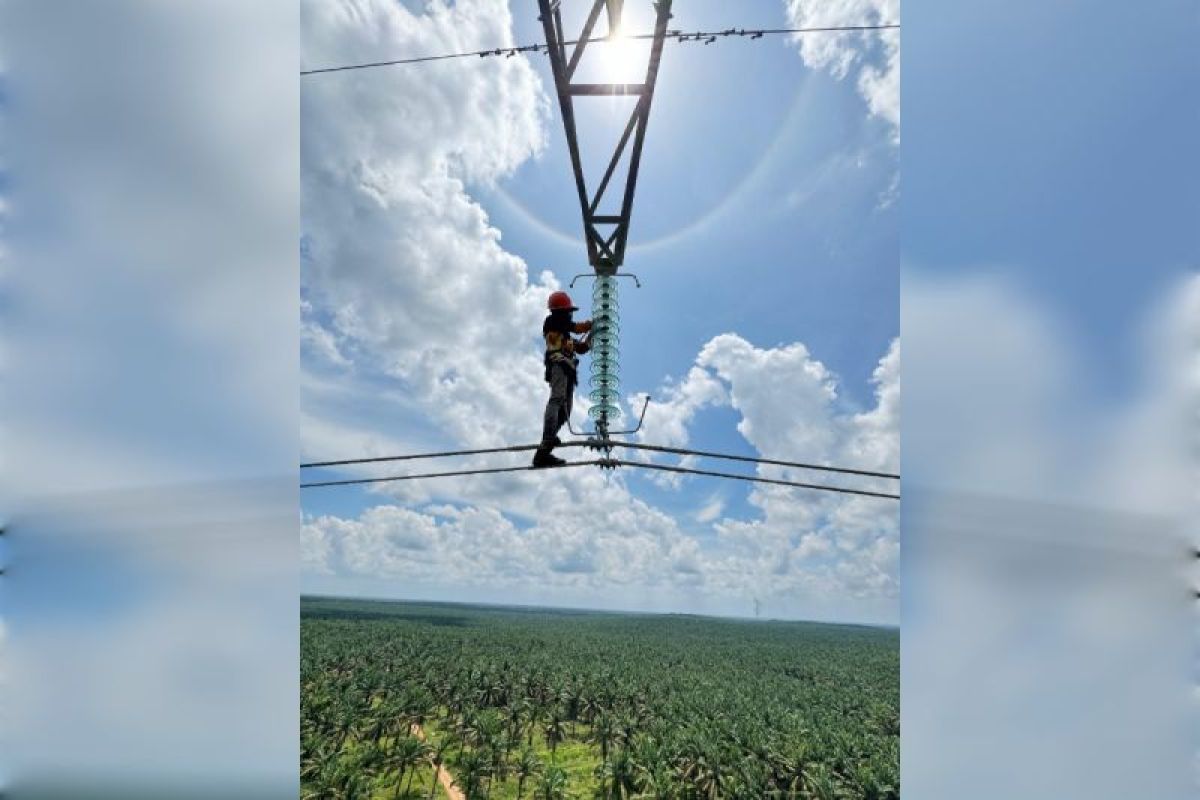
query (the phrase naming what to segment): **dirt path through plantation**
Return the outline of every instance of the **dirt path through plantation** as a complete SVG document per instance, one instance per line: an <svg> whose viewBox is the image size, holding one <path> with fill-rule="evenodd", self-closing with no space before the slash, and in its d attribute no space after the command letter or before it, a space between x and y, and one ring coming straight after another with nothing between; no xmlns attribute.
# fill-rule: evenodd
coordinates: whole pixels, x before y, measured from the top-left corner
<svg viewBox="0 0 1200 800"><path fill-rule="evenodd" d="M443 766L439 764L438 771L438 780L449 799L450 800L466 800L464 793L455 785L452 774ZM426 736L419 725L413 724L411 728L413 734L422 741L426 741Z"/></svg>

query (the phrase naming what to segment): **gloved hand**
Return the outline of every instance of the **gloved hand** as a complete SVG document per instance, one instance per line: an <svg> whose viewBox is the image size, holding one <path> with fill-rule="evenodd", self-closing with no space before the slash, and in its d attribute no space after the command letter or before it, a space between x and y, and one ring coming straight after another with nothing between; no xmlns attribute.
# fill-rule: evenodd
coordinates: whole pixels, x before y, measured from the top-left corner
<svg viewBox="0 0 1200 800"><path fill-rule="evenodd" d="M590 332L593 327L593 320L587 320L579 323L579 332L583 333Z"/></svg>

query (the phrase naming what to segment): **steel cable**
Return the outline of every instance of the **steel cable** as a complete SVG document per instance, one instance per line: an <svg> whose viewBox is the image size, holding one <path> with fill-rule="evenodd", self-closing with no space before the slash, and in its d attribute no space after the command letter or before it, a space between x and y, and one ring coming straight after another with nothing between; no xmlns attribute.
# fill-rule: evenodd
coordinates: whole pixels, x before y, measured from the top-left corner
<svg viewBox="0 0 1200 800"><path fill-rule="evenodd" d="M689 474L770 484L792 487L899 500L901 495L873 491L766 478L758 476L741 475L642 462L635 462L614 459L600 461L598 466L607 467L626 466L685 474Z"/></svg>
<svg viewBox="0 0 1200 800"><path fill-rule="evenodd" d="M669 31L665 38L680 42L705 40L706 45L719 37L739 36L755 39L763 36L788 33L799 34L830 32L859 32L898 29L900 24L889 23L876 25L811 27L803 28L747 29L742 28L717 31L697 31L693 32ZM400 65L420 63L459 58L501 56L510 57L523 52L545 52L547 46L543 43L530 45L495 48L484 50L425 56L311 69L299 71L301 76ZM637 40L653 39L653 34L634 34L622 38ZM586 40L589 44L609 41L608 37L593 37ZM566 40L563 45L575 45L584 40Z"/></svg>
<svg viewBox="0 0 1200 800"><path fill-rule="evenodd" d="M603 444L603 449L615 447L735 461L855 475L896 480L900 478L899 474L859 469L754 457L638 443L630 443L610 440ZM478 449L352 459L304 463L300 465L300 469L370 463L510 452L536 451L538 444ZM559 447L589 447L602 450L599 440L563 442Z"/></svg>
<svg viewBox="0 0 1200 800"><path fill-rule="evenodd" d="M529 466L492 468L435 473L430 473L374 478L351 479L305 483L300 484L300 488L316 488L321 487L376 483L445 477L450 477L485 474L519 472L546 469L555 469L560 467L546 468L538 468ZM563 467L596 466L604 464L603 460L591 460L593 461L569 462L559 466Z"/></svg>

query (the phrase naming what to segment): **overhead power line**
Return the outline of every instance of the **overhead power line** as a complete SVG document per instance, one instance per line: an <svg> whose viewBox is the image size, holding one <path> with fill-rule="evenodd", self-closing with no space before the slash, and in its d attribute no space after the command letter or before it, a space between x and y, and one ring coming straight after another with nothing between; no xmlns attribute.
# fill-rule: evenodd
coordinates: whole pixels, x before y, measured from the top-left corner
<svg viewBox="0 0 1200 800"><path fill-rule="evenodd" d="M505 452L516 452L536 450L540 445L516 445L502 447L427 453L338 460L304 463L300 464L301 469L338 466L396 461L498 453ZM561 446L573 446L578 443L566 443Z"/></svg>
<svg viewBox="0 0 1200 800"><path fill-rule="evenodd" d="M703 470L643 462L633 462L621 460L608 460L600 466L627 466L685 474L690 474L801 488L889 499L900 499L900 495L873 491L784 480Z"/></svg>
<svg viewBox="0 0 1200 800"><path fill-rule="evenodd" d="M595 449L606 449L615 447L735 461L855 475L888 479L900 479L898 474L808 463L736 455L705 451L637 443L629 443L612 440L603 442L593 439L583 441L565 442L559 447L589 447ZM364 458L302 463L300 469L434 458L512 452L534 451L540 446L533 444L478 449Z"/></svg>
<svg viewBox="0 0 1200 800"><path fill-rule="evenodd" d="M388 482L485 474L521 472L568 467L599 466L603 468L630 467L729 479L807 489L888 499L901 499L898 494L878 492L858 489L719 472L616 459L599 459L564 463L561 467L539 468L529 466L493 468L434 473L303 483L299 488L312 488Z"/></svg>
<svg viewBox="0 0 1200 800"><path fill-rule="evenodd" d="M654 445L618 442L606 443L613 446L648 451L661 452L751 463L781 466L888 479L900 479L899 474L814 464L744 456Z"/></svg>
<svg viewBox="0 0 1200 800"><path fill-rule="evenodd" d="M861 32L899 29L900 25L895 23L873 25L756 29L732 28L719 31L700 31L686 32L675 30L668 31L666 39L680 42L697 41L710 44L721 38L736 36L757 39L766 35L789 34L807 34L829 32ZM327 73L473 57L512 57L520 53L531 52L547 53L548 49L546 43L416 57L301 70L300 75L305 76ZM607 37L595 37L584 40L566 40L563 45L574 45L584 41L588 44L610 41ZM628 35L621 38L635 40L652 40L654 33Z"/></svg>
<svg viewBox="0 0 1200 800"><path fill-rule="evenodd" d="M416 474L375 478L353 479L304 483L300 484L300 488L311 488L389 482L397 481L486 474L530 471L538 468L530 466L520 467L491 468L435 473ZM598 466L605 464L605 460L590 460L592 461L571 462L561 465L565 467Z"/></svg>

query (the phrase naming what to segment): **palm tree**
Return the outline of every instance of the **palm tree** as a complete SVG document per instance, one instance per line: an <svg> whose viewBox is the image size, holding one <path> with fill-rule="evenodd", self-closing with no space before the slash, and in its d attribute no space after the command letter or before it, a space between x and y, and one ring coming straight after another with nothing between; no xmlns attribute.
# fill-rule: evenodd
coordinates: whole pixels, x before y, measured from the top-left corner
<svg viewBox="0 0 1200 800"><path fill-rule="evenodd" d="M782 625L742 627L691 620L633 620L506 614L501 625L475 624L502 619L493 612L382 607L375 614L338 614L343 601L329 601L327 616L301 619L300 702L301 796L306 800L335 800L411 794L423 768L443 769L448 759L475 799L489 794L524 800L562 796L564 783L575 784L573 770L542 777L547 766L570 768L566 757L581 736L601 759L586 780L598 800L705 800L709 798L898 800L899 762L898 642L893 635ZM414 722L432 733L425 759L413 765L407 752ZM415 787L422 800L437 798L439 782ZM459 753L477 761L471 777L457 769ZM450 615L467 619L466 624L438 625ZM564 764L557 765L557 746L564 746Z"/></svg>
<svg viewBox="0 0 1200 800"><path fill-rule="evenodd" d="M316 743L306 758L302 761L300 775L302 781L314 779L321 775L331 773L338 760L338 754L327 740L323 740Z"/></svg>
<svg viewBox="0 0 1200 800"><path fill-rule="evenodd" d="M318 752L301 773L301 779L306 788L302 794L306 797L320 798L325 797L330 788L335 782L342 768L339 755L330 748Z"/></svg>
<svg viewBox="0 0 1200 800"><path fill-rule="evenodd" d="M640 768L639 791L635 796L641 800L667 800L678 797L680 793L676 791L670 771L665 764L659 763L644 765Z"/></svg>
<svg viewBox="0 0 1200 800"><path fill-rule="evenodd" d="M528 726L528 733L526 745L532 748L534 734L540 720L546 716L546 706L539 700L531 701L528 717L529 721Z"/></svg>
<svg viewBox="0 0 1200 800"><path fill-rule="evenodd" d="M632 717L628 716L622 716L616 719L615 724L616 737L625 747L629 747L632 743L638 731L638 725Z"/></svg>
<svg viewBox="0 0 1200 800"><path fill-rule="evenodd" d="M611 763L611 783L609 788L608 797L618 800L625 800L635 794L638 788L638 783L633 761L631 760L628 749L620 749L614 753Z"/></svg>
<svg viewBox="0 0 1200 800"><path fill-rule="evenodd" d="M508 738L508 743L510 747L518 744L521 737L522 723L528 700L523 699L513 701L507 706L506 713L506 719ZM504 755L508 756L508 750Z"/></svg>
<svg viewBox="0 0 1200 800"><path fill-rule="evenodd" d="M593 769L593 777L595 777L599 784L595 791L595 797L603 799L609 796L608 783L612 777L612 765L605 761L603 761Z"/></svg>
<svg viewBox="0 0 1200 800"><path fill-rule="evenodd" d="M351 766L343 765L341 769L335 777L331 793L324 796L337 800L357 800L370 794L370 777Z"/></svg>
<svg viewBox="0 0 1200 800"><path fill-rule="evenodd" d="M684 779L689 782L697 796L703 798L714 798L719 795L720 781L720 767L711 756L697 749L685 754L682 763Z"/></svg>
<svg viewBox="0 0 1200 800"><path fill-rule="evenodd" d="M409 780L405 790L406 794L411 787L412 780L416 773L416 766L425 760L428 747L425 743L413 736L405 736L394 743L389 758L390 763L398 772L394 796L398 798L405 773L408 773Z"/></svg>
<svg viewBox="0 0 1200 800"><path fill-rule="evenodd" d="M451 738L447 737L427 749L427 759L432 766L433 770L429 800L433 800L436 794L437 788L439 782L438 777L440 773L446 751L448 750L452 742Z"/></svg>
<svg viewBox="0 0 1200 800"><path fill-rule="evenodd" d="M606 712L595 717L588 739L601 747L602 763L608 762L609 747L616 735L616 729L610 716Z"/></svg>
<svg viewBox="0 0 1200 800"><path fill-rule="evenodd" d="M537 775L541 770L543 765L541 760L531 748L525 748L522 752L515 766L515 773L518 779L517 796L517 800L520 800L526 780L533 776Z"/></svg>
<svg viewBox="0 0 1200 800"><path fill-rule="evenodd" d="M485 747L490 743L495 742L503 731L504 723L502 716L492 709L488 709L481 712L475 719L474 732L474 744L481 747Z"/></svg>
<svg viewBox="0 0 1200 800"><path fill-rule="evenodd" d="M601 703L598 697L589 692L581 697L580 706L580 711L584 722L588 724L592 723L601 709Z"/></svg>
<svg viewBox="0 0 1200 800"><path fill-rule="evenodd" d="M567 777L565 771L556 765L551 765L543 774L538 786L536 796L538 800L564 800L566 796L567 784Z"/></svg>
<svg viewBox="0 0 1200 800"><path fill-rule="evenodd" d="M804 793L815 800L836 800L838 794L837 783L833 773L826 764L812 764L805 772L803 782Z"/></svg>
<svg viewBox="0 0 1200 800"><path fill-rule="evenodd" d="M376 771L382 765L382 752L365 745L349 759L339 762L338 767L332 778L332 797L350 800L369 795L372 782L377 775Z"/></svg>
<svg viewBox="0 0 1200 800"><path fill-rule="evenodd" d="M501 729L491 743L492 769L498 780L502 782L507 779L508 767L508 754L512 747L508 729Z"/></svg>
<svg viewBox="0 0 1200 800"><path fill-rule="evenodd" d="M552 758L556 757L556 749L559 743L563 741L566 737L566 731L562 721L556 710L545 724L544 729L545 740L552 753Z"/></svg>
<svg viewBox="0 0 1200 800"><path fill-rule="evenodd" d="M580 697L577 687L570 683L564 686L560 694L560 701L563 706L565 715L571 726L571 734L574 735L575 731L576 722L579 716L578 712Z"/></svg>
<svg viewBox="0 0 1200 800"><path fill-rule="evenodd" d="M468 742L473 741L477 730L476 725L476 721L474 715L469 713L463 713L456 718L454 726L454 732L458 739L459 743L458 757L462 757Z"/></svg>
<svg viewBox="0 0 1200 800"><path fill-rule="evenodd" d="M473 750L466 753L459 761L457 769L462 781L462 787L467 800L474 800L482 795L483 782L487 774L487 762L479 752Z"/></svg>
<svg viewBox="0 0 1200 800"><path fill-rule="evenodd" d="M335 711L335 715L333 724L334 730L334 734L337 738L336 750L340 750L354 727L355 723L354 709L343 705L338 707Z"/></svg>

